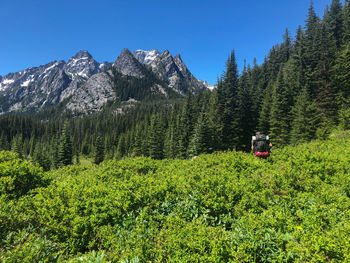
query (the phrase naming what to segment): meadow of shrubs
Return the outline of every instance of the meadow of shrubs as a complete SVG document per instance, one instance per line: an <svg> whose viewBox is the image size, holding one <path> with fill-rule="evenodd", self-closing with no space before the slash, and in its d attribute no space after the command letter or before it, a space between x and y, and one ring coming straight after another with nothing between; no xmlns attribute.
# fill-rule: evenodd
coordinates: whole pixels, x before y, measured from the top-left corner
<svg viewBox="0 0 350 263"><path fill-rule="evenodd" d="M40 168L18 158L11 152L0 152L0 261L9 262L208 262L350 262L350 132L338 132L325 141L318 141L274 150L269 160L260 160L246 153L228 152L203 155L191 160L166 160L158 161L147 158L139 158L105 162L97 166L71 166L45 173Z"/></svg>

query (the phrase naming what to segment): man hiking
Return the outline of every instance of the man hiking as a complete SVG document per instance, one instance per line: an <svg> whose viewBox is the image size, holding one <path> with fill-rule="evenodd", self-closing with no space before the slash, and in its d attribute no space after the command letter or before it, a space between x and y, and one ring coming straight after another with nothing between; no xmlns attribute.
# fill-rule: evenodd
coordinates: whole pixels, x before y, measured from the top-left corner
<svg viewBox="0 0 350 263"><path fill-rule="evenodd" d="M255 155L256 156L260 158L264 158L265 159L270 156L270 150L272 147L272 145L269 140L269 136L267 135L261 134L260 132L256 132L256 136L252 136L251 148Z"/></svg>

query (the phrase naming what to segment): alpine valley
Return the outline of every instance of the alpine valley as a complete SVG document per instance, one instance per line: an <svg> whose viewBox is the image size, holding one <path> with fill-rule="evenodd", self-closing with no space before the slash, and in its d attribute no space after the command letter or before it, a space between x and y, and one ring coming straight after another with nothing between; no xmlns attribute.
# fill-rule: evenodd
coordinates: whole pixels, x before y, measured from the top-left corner
<svg viewBox="0 0 350 263"><path fill-rule="evenodd" d="M125 101L133 102L154 99L169 99L182 97L189 92L195 93L212 87L206 82L196 79L189 70L182 60L179 54L173 57L167 49L162 53L155 49L151 51L137 50L132 54L128 49L124 49L114 63L106 62L99 63L86 51L80 51L67 61L53 61L45 65L34 67L15 73L10 73L5 76L0 76L0 114L5 114L11 112L39 112L56 105L63 112L69 112L75 115L82 114L88 114L100 111L107 103L112 104Z"/></svg>
<svg viewBox="0 0 350 263"><path fill-rule="evenodd" d="M0 77L0 262L13 263L49 262L73 263L215 262L252 263L350 262L350 0L331 0L331 5L325 9L323 18L318 17L311 1L304 26L299 26L293 37L287 28L283 36L283 42L272 46L264 61L259 66L256 59L239 70L234 49L230 54L214 89L207 82L196 79L178 55L172 56L168 50L162 52L124 49L114 62L99 63L86 51L81 51L67 61L57 61ZM263 31L263 23L257 25L258 13L266 17L268 6L279 14L271 19L280 26L286 22L279 19L291 1L264 1L264 13L253 4L249 5L249 13L242 13L244 18L254 13L254 19L239 20L235 17L244 1L207 1L220 8L202 12L207 3L177 3L177 10L172 2L138 1L137 6L129 1L109 1L91 5L90 24L80 17L90 1L70 1L67 7L60 2L89 33L95 31L89 25L97 25L100 30L116 37L115 41L103 40L114 45L120 39L131 42L142 38L141 31L154 43L169 43L189 46L208 60L212 54L198 46L203 43L224 53L222 44L230 34L248 47L253 43L239 36L251 34L246 22L253 22L255 30ZM102 40L69 23L72 34L89 38L92 43ZM7 45L6 5L1 5L4 24L0 46ZM103 23L107 15L100 6L110 9L110 24ZM262 38L254 34L254 44L262 45ZM126 32L126 36L114 33L117 27ZM114 2L124 2L117 9L110 8ZM199 37L195 43L181 36ZM230 20L237 20L237 26L232 28ZM136 30L127 30L130 22ZM47 24L52 34L51 19ZM126 12L126 21L121 15Z"/></svg>

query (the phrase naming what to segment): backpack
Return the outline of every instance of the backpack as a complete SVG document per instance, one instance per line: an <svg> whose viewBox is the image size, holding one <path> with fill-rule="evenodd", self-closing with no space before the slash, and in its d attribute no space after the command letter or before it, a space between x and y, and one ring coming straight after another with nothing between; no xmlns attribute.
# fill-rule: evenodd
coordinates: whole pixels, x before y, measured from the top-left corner
<svg viewBox="0 0 350 263"><path fill-rule="evenodd" d="M254 152L269 152L269 143L268 145L269 136L267 135L259 134L261 135L253 136L252 141L253 139Z"/></svg>

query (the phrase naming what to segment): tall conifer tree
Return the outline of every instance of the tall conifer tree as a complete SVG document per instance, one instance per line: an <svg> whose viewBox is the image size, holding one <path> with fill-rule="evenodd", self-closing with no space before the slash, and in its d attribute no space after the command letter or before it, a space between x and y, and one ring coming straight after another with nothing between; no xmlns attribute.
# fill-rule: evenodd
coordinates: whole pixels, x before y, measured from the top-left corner
<svg viewBox="0 0 350 263"><path fill-rule="evenodd" d="M149 153L151 158L156 159L163 159L164 155L164 128L162 124L161 116L157 115L154 114L151 119L151 124L149 142Z"/></svg>
<svg viewBox="0 0 350 263"><path fill-rule="evenodd" d="M60 142L58 152L58 162L60 166L64 166L72 164L73 158L73 154L72 143L70 133L68 129L69 123L66 121L64 124L62 131L61 137L60 138Z"/></svg>
<svg viewBox="0 0 350 263"><path fill-rule="evenodd" d="M285 145L289 142L290 116L289 94L287 88L284 82L283 69L281 68L276 85L275 83L272 99L271 111L270 126L270 130L271 140L279 146Z"/></svg>
<svg viewBox="0 0 350 263"><path fill-rule="evenodd" d="M97 136L97 138L95 144L95 150L94 163L96 164L100 164L104 159L104 143L101 136Z"/></svg>
<svg viewBox="0 0 350 263"><path fill-rule="evenodd" d="M232 50L231 54L226 64L226 70L224 76L223 82L218 88L218 92L219 104L222 108L222 121L223 125L222 134L222 145L223 149L234 149L238 144L240 134L239 121L239 116L237 116L236 108L237 104L238 78L238 72L236 60L234 50Z"/></svg>
<svg viewBox="0 0 350 263"><path fill-rule="evenodd" d="M291 143L300 143L309 141L315 137L316 132L319 122L319 116L316 105L315 103L311 101L308 91L305 86L297 98L296 103L292 110L293 120L291 130Z"/></svg>

